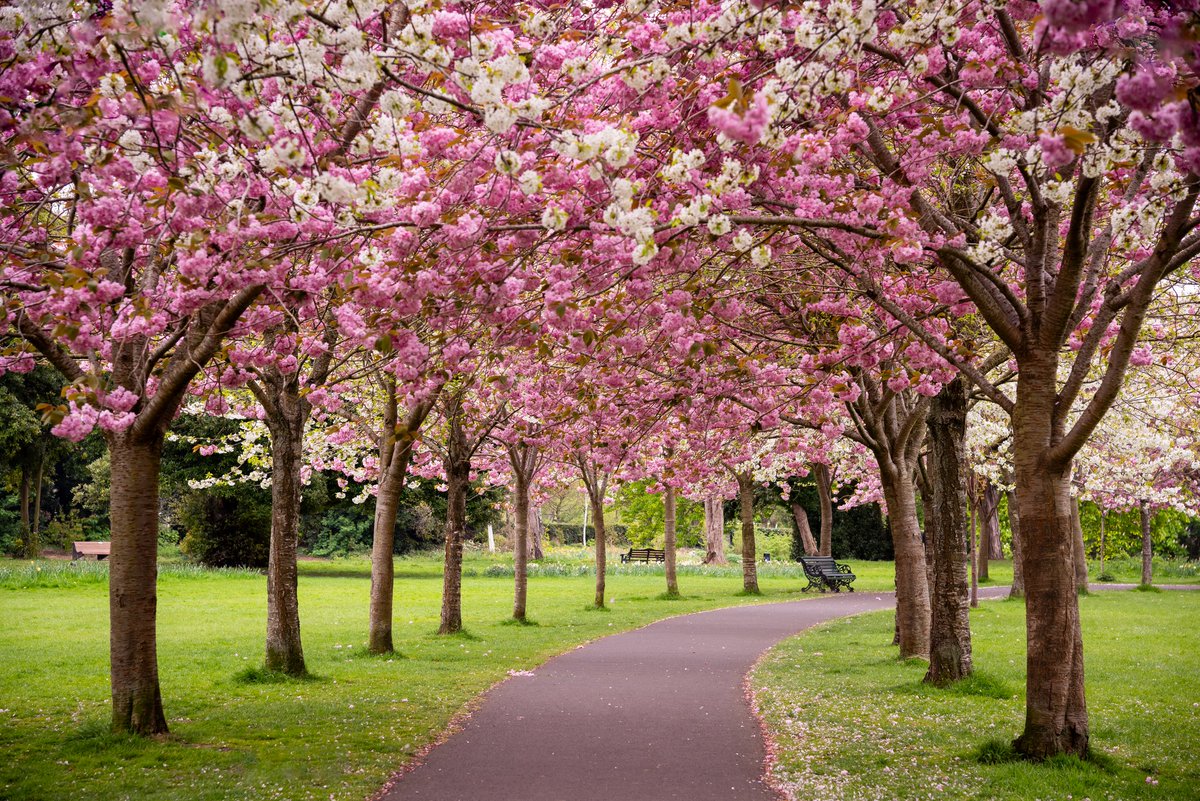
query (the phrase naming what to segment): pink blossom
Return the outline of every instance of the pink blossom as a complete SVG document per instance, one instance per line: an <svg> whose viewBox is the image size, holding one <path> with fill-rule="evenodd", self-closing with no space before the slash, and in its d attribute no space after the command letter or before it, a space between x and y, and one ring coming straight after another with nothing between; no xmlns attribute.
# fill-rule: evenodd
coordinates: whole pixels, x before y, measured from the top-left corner
<svg viewBox="0 0 1200 801"><path fill-rule="evenodd" d="M68 413L60 422L51 429L51 433L73 442L78 442L84 439L96 426L99 412L95 407L86 404L80 407L73 401L68 404Z"/></svg>
<svg viewBox="0 0 1200 801"><path fill-rule="evenodd" d="M435 37L456 39L465 37L469 33L470 27L467 17L460 13L447 10L438 10L434 15L431 31Z"/></svg>
<svg viewBox="0 0 1200 801"><path fill-rule="evenodd" d="M769 122L770 115L766 95L757 94L743 116L730 108L722 108L718 106L710 106L708 110L708 118L711 124L731 139L749 144L758 144Z"/></svg>
<svg viewBox="0 0 1200 801"><path fill-rule="evenodd" d="M1051 134L1041 134L1038 139L1042 149L1043 160L1047 167L1053 170L1067 166L1075 160L1076 155L1068 145L1064 136Z"/></svg>
<svg viewBox="0 0 1200 801"><path fill-rule="evenodd" d="M137 404L139 397L137 394L123 387L118 387L106 393L102 401L104 406L116 412L128 412Z"/></svg>

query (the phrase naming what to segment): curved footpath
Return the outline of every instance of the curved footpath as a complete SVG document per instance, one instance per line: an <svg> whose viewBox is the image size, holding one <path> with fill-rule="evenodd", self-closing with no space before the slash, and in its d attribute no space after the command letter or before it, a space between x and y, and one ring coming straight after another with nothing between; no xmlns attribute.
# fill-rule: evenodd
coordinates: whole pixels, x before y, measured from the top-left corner
<svg viewBox="0 0 1200 801"><path fill-rule="evenodd" d="M761 801L778 797L763 781L765 752L761 731L743 691L744 677L761 654L779 640L832 618L894 607L893 594L858 592L790 602L733 607L671 618L593 642L548 661L529 676L515 676L492 689L459 732L431 751L419 766L406 773L380 797L386 801L656 801L675 798L690 801Z"/></svg>
<svg viewBox="0 0 1200 801"><path fill-rule="evenodd" d="M666 619L633 631L607 637L554 658L528 675L517 675L490 690L462 728L378 796L385 801L649 801L765 801L779 797L763 781L765 750L760 727L744 694L744 678L762 652L784 638L833 618L894 607L893 594L859 592L781 603L733 607ZM981 598L1006 597L1008 587L980 588ZM1093 589L1123 589L1134 585L1093 585Z"/></svg>

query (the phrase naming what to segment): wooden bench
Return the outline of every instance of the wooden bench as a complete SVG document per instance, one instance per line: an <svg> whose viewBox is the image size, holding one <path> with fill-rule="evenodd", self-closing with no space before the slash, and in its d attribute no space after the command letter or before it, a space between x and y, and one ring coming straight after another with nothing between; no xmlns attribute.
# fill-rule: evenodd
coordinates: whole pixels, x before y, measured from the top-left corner
<svg viewBox="0 0 1200 801"><path fill-rule="evenodd" d="M648 548L642 549L637 549L631 548L628 552L620 555L620 559L622 563L638 561L645 563L654 562L665 562L665 550Z"/></svg>
<svg viewBox="0 0 1200 801"><path fill-rule="evenodd" d="M848 565L835 562L832 557L821 557L801 557L800 561L804 569L809 584L801 591L806 592L811 589L817 589L824 593L828 589L834 592L840 592L842 587L846 587L850 592L854 591L851 584L856 578Z"/></svg>
<svg viewBox="0 0 1200 801"><path fill-rule="evenodd" d="M83 558L95 558L97 561L102 560L110 556L111 548L111 543L107 541L78 541L73 543L72 554L72 560Z"/></svg>

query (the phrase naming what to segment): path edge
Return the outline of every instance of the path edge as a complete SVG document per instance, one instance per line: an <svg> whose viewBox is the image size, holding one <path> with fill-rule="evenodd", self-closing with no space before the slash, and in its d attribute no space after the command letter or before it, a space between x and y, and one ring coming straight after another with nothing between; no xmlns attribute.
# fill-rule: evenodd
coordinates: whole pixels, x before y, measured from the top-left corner
<svg viewBox="0 0 1200 801"><path fill-rule="evenodd" d="M467 721L482 705L489 695L501 685L520 676L505 675L463 704L434 739L412 753L411 758L397 769L391 772L378 790L365 797L365 801L381 801L409 773L421 766L433 749L443 744L464 729ZM638 631L668 620L730 609L820 599L824 595L812 595L781 601L767 598L690 612L682 612L653 620L635 627L594 637L550 656L529 670L533 671L540 670L554 660L574 651L608 638ZM779 643L775 643L759 655L751 669L751 674L758 662ZM811 629L803 629L792 636L797 636ZM892 590L882 594L892 594ZM750 676L749 672L743 682ZM764 735L764 743L768 742Z"/></svg>

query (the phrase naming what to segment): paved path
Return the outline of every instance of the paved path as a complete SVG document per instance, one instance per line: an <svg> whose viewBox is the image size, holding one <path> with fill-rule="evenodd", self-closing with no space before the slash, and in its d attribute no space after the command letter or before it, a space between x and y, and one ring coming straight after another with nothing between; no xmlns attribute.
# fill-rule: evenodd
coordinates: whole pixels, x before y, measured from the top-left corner
<svg viewBox="0 0 1200 801"><path fill-rule="evenodd" d="M811 626L836 617L895 606L891 593L860 592L785 603L734 607L663 620L638 630L607 637L548 661L529 677L517 676L494 688L458 734L432 750L422 764L402 777L383 797L386 801L436 800L441 801L763 801L778 798L762 781L765 753L760 729L744 695L743 679L760 654L778 641ZM1006 587L981 592L1006 594Z"/></svg>
<svg viewBox="0 0 1200 801"><path fill-rule="evenodd" d="M765 753L760 729L744 695L743 679L761 653L784 638L831 618L894 607L893 594L861 592L782 603L726 608L659 621L641 629L604 638L550 660L529 676L516 676L491 690L460 732L430 752L426 759L381 796L384 801L597 801L773 801L778 797L762 781ZM1008 586L981 588L980 598L1006 597ZM1134 585L1091 585L1093 590L1128 589Z"/></svg>

